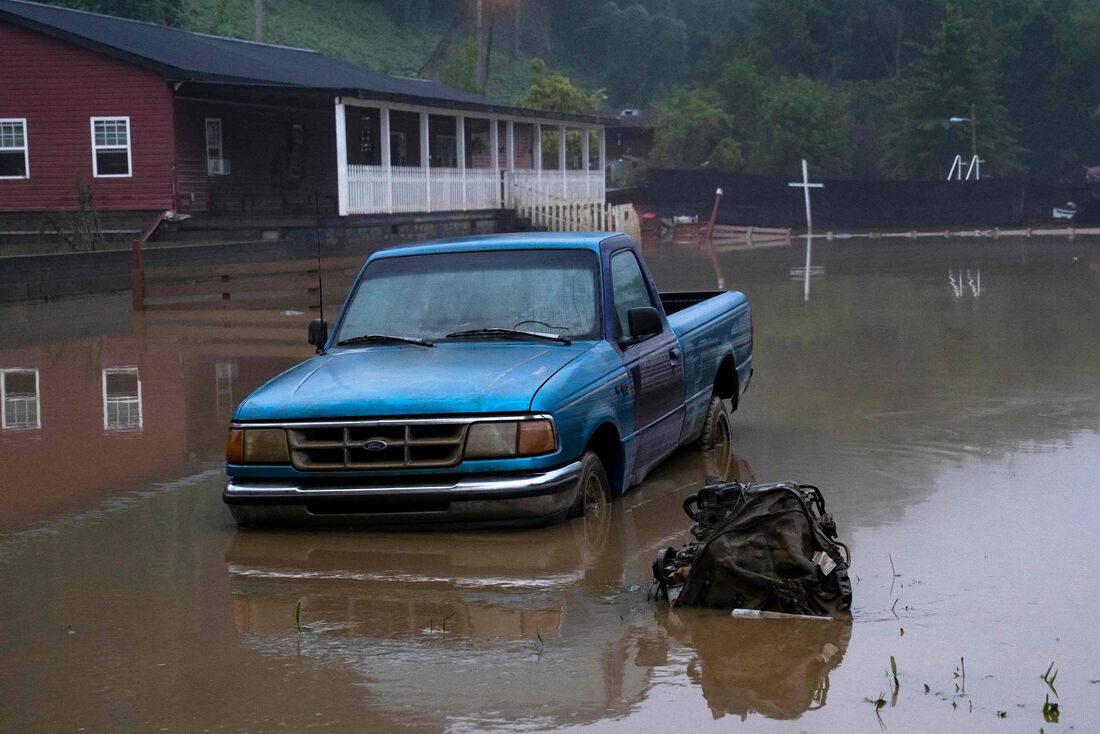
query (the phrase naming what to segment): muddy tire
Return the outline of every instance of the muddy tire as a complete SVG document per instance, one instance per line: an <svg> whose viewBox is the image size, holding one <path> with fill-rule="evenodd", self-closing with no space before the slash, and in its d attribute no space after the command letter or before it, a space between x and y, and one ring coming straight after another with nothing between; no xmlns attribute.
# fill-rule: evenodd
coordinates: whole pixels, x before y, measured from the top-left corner
<svg viewBox="0 0 1100 734"><path fill-rule="evenodd" d="M593 451L586 451L583 456L581 473L578 483L578 489L576 497L568 512L568 518L584 517L586 513L591 511L606 512L610 501L610 488L605 469L599 457Z"/></svg>
<svg viewBox="0 0 1100 734"><path fill-rule="evenodd" d="M704 451L728 452L732 441L732 433L729 414L725 401L717 396L712 396L704 421L703 429L699 441L699 448Z"/></svg>

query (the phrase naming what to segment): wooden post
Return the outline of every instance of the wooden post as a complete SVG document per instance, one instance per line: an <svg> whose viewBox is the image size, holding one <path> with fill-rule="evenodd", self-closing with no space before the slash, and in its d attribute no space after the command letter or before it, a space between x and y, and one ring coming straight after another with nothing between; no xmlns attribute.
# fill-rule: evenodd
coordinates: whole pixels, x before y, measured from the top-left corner
<svg viewBox="0 0 1100 734"><path fill-rule="evenodd" d="M338 212L340 216L347 216L349 212L349 185L347 155L346 112L345 105L340 97L335 97L335 126L338 186Z"/></svg>
<svg viewBox="0 0 1100 734"><path fill-rule="evenodd" d="M390 109L386 107L380 107L380 114L381 162L383 179L385 188L384 193L384 205L387 213L393 213L394 209L393 196L392 167L392 155Z"/></svg>

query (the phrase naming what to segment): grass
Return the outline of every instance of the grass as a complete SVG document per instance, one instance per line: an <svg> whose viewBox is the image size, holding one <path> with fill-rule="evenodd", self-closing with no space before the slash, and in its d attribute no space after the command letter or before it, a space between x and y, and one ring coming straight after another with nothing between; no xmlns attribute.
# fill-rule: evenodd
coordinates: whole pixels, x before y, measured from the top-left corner
<svg viewBox="0 0 1100 734"><path fill-rule="evenodd" d="M381 4L367 0L327 0L324 4L312 0L266 0L265 38L267 42L315 49L332 56L388 73L404 76L415 76L444 33L449 23L449 17L435 16L421 23L397 24ZM184 29L244 39L253 38L253 0L184 0ZM530 63L532 55L523 51L513 55L508 30L503 28L503 36L494 40L490 69L488 96L500 102L511 103L530 84ZM585 69L583 60L550 50L542 53L550 66L561 70L586 90L599 86Z"/></svg>
<svg viewBox="0 0 1100 734"><path fill-rule="evenodd" d="M890 657L890 665L892 676L892 680L894 687L895 696L899 690L900 692L900 683L898 679L897 666L895 658L892 654Z"/></svg>
<svg viewBox="0 0 1100 734"><path fill-rule="evenodd" d="M302 605L301 601L298 601L295 608L294 620L297 631L300 635L302 633L301 618L301 609Z"/></svg>

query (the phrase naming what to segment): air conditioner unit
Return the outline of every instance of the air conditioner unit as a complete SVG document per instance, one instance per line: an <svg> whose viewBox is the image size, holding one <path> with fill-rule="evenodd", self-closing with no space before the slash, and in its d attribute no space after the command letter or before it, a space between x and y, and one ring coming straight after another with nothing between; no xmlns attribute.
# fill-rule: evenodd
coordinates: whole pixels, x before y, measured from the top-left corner
<svg viewBox="0 0 1100 734"><path fill-rule="evenodd" d="M208 175L218 175L222 176L229 175L231 171L230 159L208 159Z"/></svg>

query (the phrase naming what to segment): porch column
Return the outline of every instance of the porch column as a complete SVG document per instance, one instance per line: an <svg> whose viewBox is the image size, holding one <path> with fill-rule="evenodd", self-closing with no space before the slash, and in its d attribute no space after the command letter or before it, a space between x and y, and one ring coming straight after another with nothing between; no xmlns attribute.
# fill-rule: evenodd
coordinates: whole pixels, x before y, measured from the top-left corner
<svg viewBox="0 0 1100 734"><path fill-rule="evenodd" d="M584 171L585 186L586 194L586 200L591 200L591 175L590 144L590 128L583 128L582 143L582 154L581 159Z"/></svg>
<svg viewBox="0 0 1100 734"><path fill-rule="evenodd" d="M599 187L601 191L604 191L606 172L606 150L607 146L606 127L601 126L599 130L599 152L598 156L599 170ZM600 197L605 199L605 196Z"/></svg>
<svg viewBox="0 0 1100 734"><path fill-rule="evenodd" d="M558 133L559 137L558 144L558 165L560 170L562 191L561 192L563 199L569 200L568 192L567 169L566 130L566 126L558 126Z"/></svg>
<svg viewBox="0 0 1100 734"><path fill-rule="evenodd" d="M508 120L506 126L506 154L507 178L506 188L505 205L510 207L513 206L514 196L513 189L515 181L515 145L514 120Z"/></svg>
<svg viewBox="0 0 1100 734"><path fill-rule="evenodd" d="M420 133L420 160L422 172L424 179L425 207L425 211L432 212L430 170L431 172L430 159L430 149L429 114L426 110L419 113Z"/></svg>
<svg viewBox="0 0 1100 734"><path fill-rule="evenodd" d="M464 116L458 115L456 118L456 154L458 166L460 173L460 181L462 190L461 197L461 205L464 212L467 208L466 176L465 133L465 129Z"/></svg>
<svg viewBox="0 0 1100 734"><path fill-rule="evenodd" d="M490 125L489 134L490 160L490 167L493 172L494 180L496 182L495 191L495 207L500 208L500 170L499 147L499 123L497 118L492 117L488 120Z"/></svg>
<svg viewBox="0 0 1100 734"><path fill-rule="evenodd" d="M542 175L542 128L541 124L536 122L532 126L534 139L533 144L534 167L536 171L536 178L541 181Z"/></svg>
<svg viewBox="0 0 1100 734"><path fill-rule="evenodd" d="M341 217L349 214L349 186L347 156L346 116L345 105L340 97L336 97L334 102L335 112L335 126L338 186L338 212Z"/></svg>
<svg viewBox="0 0 1100 734"><path fill-rule="evenodd" d="M393 213L394 208L393 203L392 163L390 113L390 108L382 106L380 110L380 144L381 160L384 190L384 205L386 213Z"/></svg>

